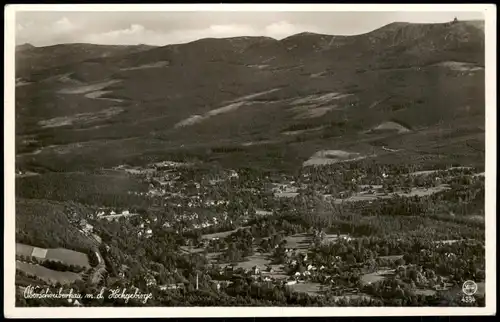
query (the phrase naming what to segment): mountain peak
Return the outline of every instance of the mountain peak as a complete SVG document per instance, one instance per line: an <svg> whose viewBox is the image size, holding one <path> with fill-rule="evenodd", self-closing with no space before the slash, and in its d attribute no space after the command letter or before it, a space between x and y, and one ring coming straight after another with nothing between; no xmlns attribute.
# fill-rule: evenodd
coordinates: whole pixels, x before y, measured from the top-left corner
<svg viewBox="0 0 500 322"><path fill-rule="evenodd" d="M305 32L298 33L287 37L281 40L285 42L292 39L302 38L309 37L332 37L332 35L323 34L310 32L305 31Z"/></svg>
<svg viewBox="0 0 500 322"><path fill-rule="evenodd" d="M16 51L22 51L31 49L36 48L36 47L29 43L26 43L16 46Z"/></svg>

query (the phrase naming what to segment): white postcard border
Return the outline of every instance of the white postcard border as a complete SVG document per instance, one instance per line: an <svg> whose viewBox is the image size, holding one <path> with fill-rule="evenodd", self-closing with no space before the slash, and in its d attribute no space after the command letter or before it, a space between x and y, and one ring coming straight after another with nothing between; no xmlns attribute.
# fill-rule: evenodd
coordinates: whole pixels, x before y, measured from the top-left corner
<svg viewBox="0 0 500 322"><path fill-rule="evenodd" d="M13 318L27 317L54 317L59 318L84 317L228 317L329 316L376 316L417 315L421 316L442 315L492 315L496 314L496 154L496 6L492 4L167 4L53 4L33 5L5 5L4 22L5 37L4 86L4 224L4 316ZM485 17L486 85L486 149L485 156L486 218L486 304L485 308L443 307L269 307L197 307L89 308L20 308L15 306L15 222L15 118L14 114L15 76L14 60L15 50L15 13L19 11L366 11L451 11L455 12L464 11L483 12Z"/></svg>

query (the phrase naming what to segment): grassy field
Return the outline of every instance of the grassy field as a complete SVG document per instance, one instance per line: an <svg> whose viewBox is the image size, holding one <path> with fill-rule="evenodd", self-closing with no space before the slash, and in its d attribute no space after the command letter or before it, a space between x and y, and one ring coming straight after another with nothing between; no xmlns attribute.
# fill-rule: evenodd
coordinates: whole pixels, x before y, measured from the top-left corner
<svg viewBox="0 0 500 322"><path fill-rule="evenodd" d="M394 270L380 270L372 273L361 275L361 281L364 285L367 284L371 284L385 279L386 277L394 274Z"/></svg>
<svg viewBox="0 0 500 322"><path fill-rule="evenodd" d="M307 253L307 251L311 243L311 236L307 234L296 234L298 235L288 236L284 239L287 241L286 247L295 249L299 252Z"/></svg>
<svg viewBox="0 0 500 322"><path fill-rule="evenodd" d="M46 258L48 259L57 260L63 262L67 264L77 265L86 267L90 267L88 257L86 254L67 249L61 248L55 249L48 249Z"/></svg>
<svg viewBox="0 0 500 322"><path fill-rule="evenodd" d="M302 293L306 293L310 295L317 296L321 294L321 285L320 283L306 282L304 283L298 283L293 285L287 286L289 287L294 291Z"/></svg>
<svg viewBox="0 0 500 322"><path fill-rule="evenodd" d="M35 247L32 246L19 243L16 243L16 255L23 256L33 256L33 252L35 248ZM45 257L44 255L43 257Z"/></svg>
<svg viewBox="0 0 500 322"><path fill-rule="evenodd" d="M48 283L53 284L58 282L62 284L69 284L81 279L82 279L81 275L76 273L70 272L62 272L48 269L42 266L27 263L16 261L16 269L24 272L29 275L35 275Z"/></svg>
<svg viewBox="0 0 500 322"><path fill-rule="evenodd" d="M68 265L76 265L86 267L90 267L90 266L87 254L67 249L62 248L48 249L40 248L24 244L16 243L16 255L31 256L37 257L43 259L62 262Z"/></svg>
<svg viewBox="0 0 500 322"><path fill-rule="evenodd" d="M233 233L234 233L240 229L245 229L250 227L242 227L234 230L221 232L209 234L203 235L202 236L203 239L210 239L208 240L215 238L224 238L228 236Z"/></svg>

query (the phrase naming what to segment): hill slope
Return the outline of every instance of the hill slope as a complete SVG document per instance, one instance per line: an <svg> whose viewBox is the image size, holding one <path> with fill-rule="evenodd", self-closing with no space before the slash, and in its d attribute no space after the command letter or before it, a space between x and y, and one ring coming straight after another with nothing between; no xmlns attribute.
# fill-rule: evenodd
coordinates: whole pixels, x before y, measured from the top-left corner
<svg viewBox="0 0 500 322"><path fill-rule="evenodd" d="M72 64L91 59L96 58L110 57L116 55L131 54L129 53L139 52L153 48L152 46L143 45L129 46L100 45L77 43L40 47L36 47L30 44L24 44L16 47L16 73L18 77L22 77L39 70L48 69L67 64Z"/></svg>
<svg viewBox="0 0 500 322"><path fill-rule="evenodd" d="M388 152L379 147L411 146L416 154L426 153L440 159L444 155L470 158L466 142L484 142L484 25L480 22L459 22L443 24L418 24L394 23L365 34L353 36L334 36L303 33L280 40L263 37L242 37L223 39L203 39L186 44L149 48L142 46L104 46L76 44L24 49L16 54L16 69L23 79L16 88L17 146L19 167L54 169L89 169L173 155L182 147L197 157L215 160L228 157L237 164L269 158L275 148L282 161L300 165L310 155L322 148L337 149L349 147L358 152L377 150L381 155ZM386 122L404 124L411 132L389 133L370 130ZM222 156L211 152L214 146L230 146L237 152Z"/></svg>

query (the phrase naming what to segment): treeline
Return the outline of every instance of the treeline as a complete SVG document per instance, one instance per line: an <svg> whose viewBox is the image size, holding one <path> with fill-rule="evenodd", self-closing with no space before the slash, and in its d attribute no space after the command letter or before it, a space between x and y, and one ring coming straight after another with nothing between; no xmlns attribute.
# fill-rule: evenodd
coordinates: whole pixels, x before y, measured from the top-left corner
<svg viewBox="0 0 500 322"><path fill-rule="evenodd" d="M56 202L41 200L16 199L16 242L47 248L66 248L86 253L93 248L93 243L75 227L70 222L66 213L65 215L66 208L64 204Z"/></svg>
<svg viewBox="0 0 500 322"><path fill-rule="evenodd" d="M147 192L147 185L132 178L126 175L97 175L78 173L48 173L37 176L24 177L16 182L16 194L17 198L43 199L61 201L76 201L84 204L114 207L147 207L148 203L147 199L136 195L129 194L129 191L142 192Z"/></svg>
<svg viewBox="0 0 500 322"><path fill-rule="evenodd" d="M40 265L53 270L65 272L66 271L77 273L84 272L88 268L83 266L70 264L69 265L61 261L46 259L39 259L32 256L16 255L16 259L20 261L35 264Z"/></svg>

